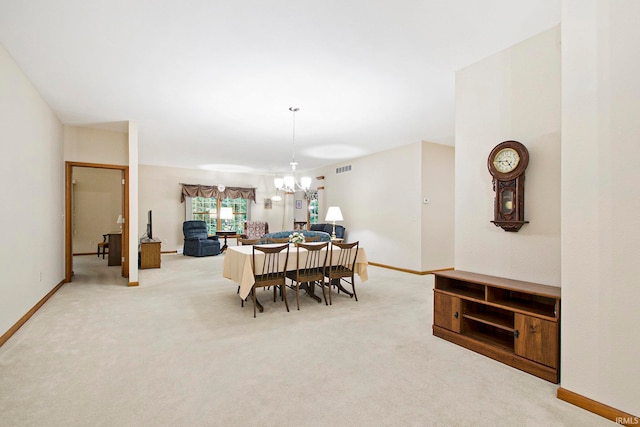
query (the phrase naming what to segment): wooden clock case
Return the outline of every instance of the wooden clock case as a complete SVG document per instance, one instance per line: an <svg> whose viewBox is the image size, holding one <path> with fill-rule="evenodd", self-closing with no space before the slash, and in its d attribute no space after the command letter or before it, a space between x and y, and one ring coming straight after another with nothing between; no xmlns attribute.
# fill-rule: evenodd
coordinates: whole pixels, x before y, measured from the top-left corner
<svg viewBox="0 0 640 427"><path fill-rule="evenodd" d="M487 166L489 171L493 178L493 189L495 193L494 204L494 219L492 222L495 226L500 227L505 231L512 232L517 232L522 226L529 222L524 220L524 193L525 171L529 161L529 154L527 149L521 142L510 140L501 143L492 149L488 157ZM516 167L511 171L504 173L496 169L494 161L495 157L503 150L509 148L515 150L519 157L519 161Z"/></svg>

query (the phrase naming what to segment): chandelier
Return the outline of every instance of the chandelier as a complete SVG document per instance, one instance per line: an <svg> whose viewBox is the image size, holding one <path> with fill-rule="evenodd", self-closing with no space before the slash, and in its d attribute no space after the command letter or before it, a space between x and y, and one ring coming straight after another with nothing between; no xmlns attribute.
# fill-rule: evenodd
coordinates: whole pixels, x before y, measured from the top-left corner
<svg viewBox="0 0 640 427"><path fill-rule="evenodd" d="M311 177L302 177L298 183L295 173L298 164L295 159L295 115L300 109L296 107L291 107L288 109L292 112L293 118L293 134L292 139L293 143L292 156L292 161L290 162L291 170L291 175L284 176L283 178L279 177L274 178L274 184L277 190L282 190L288 193L292 193L297 190L308 191L311 185Z"/></svg>

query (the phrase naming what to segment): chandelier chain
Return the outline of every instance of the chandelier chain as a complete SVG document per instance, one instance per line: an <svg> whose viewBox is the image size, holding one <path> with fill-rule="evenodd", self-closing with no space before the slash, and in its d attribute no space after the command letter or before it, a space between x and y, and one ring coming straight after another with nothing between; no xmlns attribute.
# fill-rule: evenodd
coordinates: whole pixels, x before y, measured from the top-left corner
<svg viewBox="0 0 640 427"><path fill-rule="evenodd" d="M295 107L290 107L289 110L293 113L292 122L292 162L290 163L292 174L284 176L283 178L278 177L274 178L274 184L276 188L276 191L283 190L288 193L293 193L297 191L297 189L304 191L306 198L313 197L313 193L309 191L311 184L311 177L302 177L300 183L296 180L296 171L297 163L295 159L295 150L296 128L295 113L299 111L299 108ZM281 200L277 194L273 196L272 200L276 201Z"/></svg>
<svg viewBox="0 0 640 427"><path fill-rule="evenodd" d="M296 120L295 116L297 111L299 111L299 108L295 107L290 107L289 110L293 112L292 119L292 146L293 144L292 159L291 166L293 171L295 171L297 164L295 158L295 150L296 124Z"/></svg>

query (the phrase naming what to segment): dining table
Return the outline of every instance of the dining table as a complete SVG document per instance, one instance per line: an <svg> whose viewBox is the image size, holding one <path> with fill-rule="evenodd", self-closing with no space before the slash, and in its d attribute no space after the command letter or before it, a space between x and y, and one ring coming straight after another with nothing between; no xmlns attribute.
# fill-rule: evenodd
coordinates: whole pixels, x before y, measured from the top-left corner
<svg viewBox="0 0 640 427"><path fill-rule="evenodd" d="M250 295L254 282L254 276L252 264L253 250L253 246L249 245L244 245L240 246L232 246L228 248L224 255L223 268L223 277L231 280L239 286L239 295L241 299L245 299ZM298 248L294 244L290 244L289 253L286 264L284 262L284 256L280 256L280 262L279 271L295 271L297 267L297 258L300 257L299 265L304 265L308 251L304 248ZM355 272L363 283L368 279L367 269L368 265L365 249L360 246L356 255L355 264ZM333 251L327 258L327 265L331 257L333 263L337 263L339 257L335 254L341 249L339 247L329 244L325 250ZM300 288L306 290L308 295L320 302L322 300L314 294L314 284L310 284ZM260 261L264 258L263 252L256 252L256 257L257 265L261 265ZM337 282L342 291L350 295L352 293L341 287ZM261 246L280 246L283 244L266 244ZM310 244L323 244L321 243L307 243Z"/></svg>

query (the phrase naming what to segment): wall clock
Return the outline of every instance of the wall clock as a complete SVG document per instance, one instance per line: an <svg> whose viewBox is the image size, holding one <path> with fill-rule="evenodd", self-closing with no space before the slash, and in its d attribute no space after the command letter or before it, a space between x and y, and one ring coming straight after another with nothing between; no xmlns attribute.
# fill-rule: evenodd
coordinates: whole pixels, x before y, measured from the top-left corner
<svg viewBox="0 0 640 427"><path fill-rule="evenodd" d="M493 178L493 189L495 193L494 202L494 219L492 223L506 231L517 232L522 226L529 222L524 220L524 192L525 170L528 165L529 159L528 151L524 145L517 141L509 140L499 144L492 149L489 155L487 163L489 171Z"/></svg>

